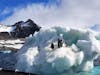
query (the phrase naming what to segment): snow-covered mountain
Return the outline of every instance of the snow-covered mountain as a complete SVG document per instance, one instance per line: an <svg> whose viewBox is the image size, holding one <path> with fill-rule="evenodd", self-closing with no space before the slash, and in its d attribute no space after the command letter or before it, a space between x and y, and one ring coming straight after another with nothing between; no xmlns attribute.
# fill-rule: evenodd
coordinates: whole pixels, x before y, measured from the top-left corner
<svg viewBox="0 0 100 75"><path fill-rule="evenodd" d="M11 26L0 25L0 32L11 32L16 28Z"/></svg>
<svg viewBox="0 0 100 75"><path fill-rule="evenodd" d="M8 49L13 50L15 50L20 49L23 45L24 44L20 42L22 42L22 37L24 40L26 36L27 38L31 33L33 36L34 33L39 31L40 30L40 26L39 26L30 19L29 18L26 22L22 21L20 21L16 23L13 25L8 25L10 26L6 25L0 25L0 50L10 50Z"/></svg>
<svg viewBox="0 0 100 75"><path fill-rule="evenodd" d="M38 32L40 29L42 27L38 26L36 23L34 23L34 21L32 21L31 19L28 19L25 23L24 21L20 21L14 24L14 25L7 26L7 25L0 25L0 37L2 36L5 36L4 39L5 37L12 38L13 37L13 38L25 38L25 37L28 37L31 34L33 35L36 31ZM3 39L3 37L1 38L0 39ZM8 35L6 36L6 35ZM8 37L9 36L9 37Z"/></svg>
<svg viewBox="0 0 100 75"><path fill-rule="evenodd" d="M90 27L92 30L100 32L100 25L96 24L97 25L94 25Z"/></svg>

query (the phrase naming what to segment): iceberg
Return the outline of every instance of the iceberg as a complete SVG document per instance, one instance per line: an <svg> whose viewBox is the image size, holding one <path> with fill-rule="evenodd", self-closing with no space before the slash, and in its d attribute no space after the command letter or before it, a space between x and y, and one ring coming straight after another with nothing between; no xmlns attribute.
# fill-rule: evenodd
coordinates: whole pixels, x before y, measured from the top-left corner
<svg viewBox="0 0 100 75"><path fill-rule="evenodd" d="M100 40L97 39L100 38L99 33L97 33L89 29L82 29L70 28L54 27L52 28L48 28L50 29L43 28L37 33L32 37L27 38L27 39L23 47L17 52L16 56L17 61L15 69L16 69L16 71L26 72L30 73L34 73L40 75L59 75L70 74L74 75L74 73L82 72L86 71L85 72L91 71L94 66L93 63L94 59L97 58L100 53ZM64 41L62 46L60 47L58 47L58 38L62 37L60 35L64 35L62 36L63 41ZM52 47L51 49L51 45L52 43Z"/></svg>
<svg viewBox="0 0 100 75"><path fill-rule="evenodd" d="M15 62L16 64L16 60L15 57L16 59L15 53L10 50L6 50L4 51L0 51L0 70L4 69L5 70L15 70L15 65L16 67Z"/></svg>

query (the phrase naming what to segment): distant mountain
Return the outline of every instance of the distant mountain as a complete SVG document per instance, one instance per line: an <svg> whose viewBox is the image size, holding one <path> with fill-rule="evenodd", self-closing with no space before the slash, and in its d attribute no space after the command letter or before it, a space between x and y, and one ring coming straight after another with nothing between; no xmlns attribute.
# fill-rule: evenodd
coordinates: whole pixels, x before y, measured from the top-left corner
<svg viewBox="0 0 100 75"><path fill-rule="evenodd" d="M97 24L91 27L90 28L95 31L100 31L100 25Z"/></svg>
<svg viewBox="0 0 100 75"><path fill-rule="evenodd" d="M31 33L33 36L34 33L39 31L41 27L39 26L35 23L33 23L35 22L30 19L29 18L26 22L22 21L20 21L16 23L13 25L8 26L4 25L0 25L0 39L4 39L4 37L7 38L5 37L10 38L12 37L13 38L23 38L28 37Z"/></svg>
<svg viewBox="0 0 100 75"><path fill-rule="evenodd" d="M20 21L14 24L13 26L17 28L12 32L14 33L14 37L23 38L28 37L31 33L33 35L36 30L38 32L39 31L41 27L39 26L35 23L33 23L35 22L30 19L29 18L26 22L22 21ZM13 34L12 33L12 35L13 35Z"/></svg>

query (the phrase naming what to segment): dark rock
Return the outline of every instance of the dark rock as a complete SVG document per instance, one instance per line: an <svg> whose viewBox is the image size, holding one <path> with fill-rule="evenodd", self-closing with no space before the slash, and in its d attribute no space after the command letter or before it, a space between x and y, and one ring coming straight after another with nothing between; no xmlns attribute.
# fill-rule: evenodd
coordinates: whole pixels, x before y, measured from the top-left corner
<svg viewBox="0 0 100 75"><path fill-rule="evenodd" d="M30 19L29 19L25 22L21 21L17 23L15 23L16 29L12 32L11 33L13 37L19 38L23 38L28 37L31 33L33 35L35 32L36 30L38 32L39 31L41 27L36 24ZM14 25L13 24L13 26L14 26Z"/></svg>
<svg viewBox="0 0 100 75"><path fill-rule="evenodd" d="M11 39L12 38L10 34L7 32L0 32L0 40L5 39Z"/></svg>

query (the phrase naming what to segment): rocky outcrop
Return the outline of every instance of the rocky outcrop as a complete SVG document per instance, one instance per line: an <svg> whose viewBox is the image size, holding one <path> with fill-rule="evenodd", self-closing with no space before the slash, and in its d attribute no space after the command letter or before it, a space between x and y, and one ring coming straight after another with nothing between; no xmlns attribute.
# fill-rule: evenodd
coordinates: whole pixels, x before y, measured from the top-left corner
<svg viewBox="0 0 100 75"><path fill-rule="evenodd" d="M0 40L8 39L12 39L13 37L12 38L8 32L0 32Z"/></svg>
<svg viewBox="0 0 100 75"><path fill-rule="evenodd" d="M16 27L15 30L14 29L12 33L11 31L11 35L16 38L16 37L19 38L23 38L28 37L31 33L33 36L34 33L39 31L41 27L39 26L35 23L33 23L35 22L30 19L29 18L26 22L22 21L18 22L13 25L13 27Z"/></svg>
<svg viewBox="0 0 100 75"><path fill-rule="evenodd" d="M41 27L39 26L30 19L29 18L26 22L22 21L20 21L16 23L15 24L10 26L0 25L0 50L17 50L21 48L24 42L22 39L26 39L25 38L30 36L28 35L33 35L34 33L39 31Z"/></svg>
<svg viewBox="0 0 100 75"><path fill-rule="evenodd" d="M23 38L28 37L31 33L33 36L34 33L39 31L41 27L39 26L35 23L33 23L35 22L30 19L29 18L26 22L22 21L20 21L14 24L15 25L8 26L0 25L0 41L2 39L6 40L5 39L20 38Z"/></svg>

